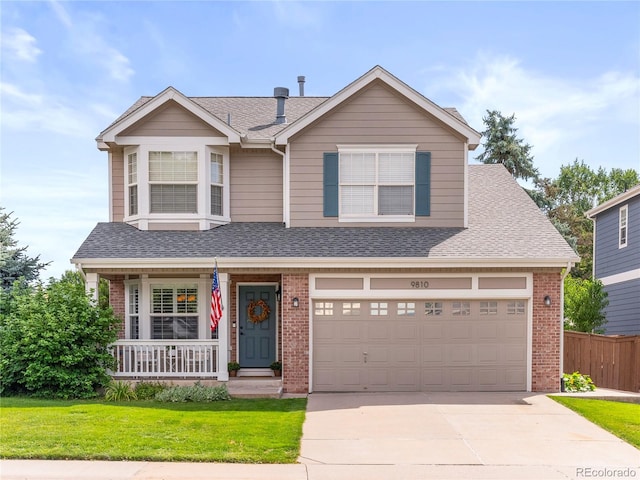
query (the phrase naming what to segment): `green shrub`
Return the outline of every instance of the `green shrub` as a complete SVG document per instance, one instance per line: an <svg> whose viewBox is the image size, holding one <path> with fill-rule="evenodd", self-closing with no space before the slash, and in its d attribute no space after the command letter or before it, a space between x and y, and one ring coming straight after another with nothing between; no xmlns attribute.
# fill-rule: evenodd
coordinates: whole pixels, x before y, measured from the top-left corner
<svg viewBox="0 0 640 480"><path fill-rule="evenodd" d="M68 272L59 280L51 279L47 286L17 285L7 293L0 295L0 395L29 395L48 398L89 398L97 396L97 391L107 386L111 380L106 371L115 367L115 360L108 347L115 341L120 323L110 308L103 308L86 293L84 283L80 275L74 272Z"/></svg>
<svg viewBox="0 0 640 480"><path fill-rule="evenodd" d="M192 386L176 386L164 389L156 395L155 400L162 402L209 402L230 400L231 398L228 392L226 385L221 385L213 387L204 386L198 382Z"/></svg>
<svg viewBox="0 0 640 480"><path fill-rule="evenodd" d="M562 380L563 380L565 392L581 392L594 391L596 387L591 378L587 375L580 374L579 372L574 372L571 374L563 374Z"/></svg>
<svg viewBox="0 0 640 480"><path fill-rule="evenodd" d="M105 400L110 401L119 401L117 402L136 400L137 398L136 392L134 390L128 382L115 381L110 383L105 392Z"/></svg>
<svg viewBox="0 0 640 480"><path fill-rule="evenodd" d="M139 400L151 400L155 399L156 395L167 388L166 384L159 382L145 382L143 381L136 384L134 391L136 395Z"/></svg>

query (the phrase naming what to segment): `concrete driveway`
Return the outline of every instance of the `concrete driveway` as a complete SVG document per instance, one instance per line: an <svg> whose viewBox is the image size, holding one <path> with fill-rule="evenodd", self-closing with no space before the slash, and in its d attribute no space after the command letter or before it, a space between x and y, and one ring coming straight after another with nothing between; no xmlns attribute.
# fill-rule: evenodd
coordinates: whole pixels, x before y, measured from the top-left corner
<svg viewBox="0 0 640 480"><path fill-rule="evenodd" d="M309 478L357 479L418 479L429 478L452 479L543 479L640 477L640 451L558 404L544 395L525 393L436 393L374 394L310 394L299 462L307 465Z"/></svg>

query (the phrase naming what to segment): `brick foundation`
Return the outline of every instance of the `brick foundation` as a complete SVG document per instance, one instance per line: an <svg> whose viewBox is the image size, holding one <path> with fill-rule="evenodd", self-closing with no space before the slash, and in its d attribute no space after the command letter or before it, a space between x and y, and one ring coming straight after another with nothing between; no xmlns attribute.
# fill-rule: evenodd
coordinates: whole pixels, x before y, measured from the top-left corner
<svg viewBox="0 0 640 480"><path fill-rule="evenodd" d="M561 337L562 333L561 314L561 271L533 273L533 301L532 344L532 392L557 392L560 388ZM548 294L551 299L551 306L544 305L544 298Z"/></svg>

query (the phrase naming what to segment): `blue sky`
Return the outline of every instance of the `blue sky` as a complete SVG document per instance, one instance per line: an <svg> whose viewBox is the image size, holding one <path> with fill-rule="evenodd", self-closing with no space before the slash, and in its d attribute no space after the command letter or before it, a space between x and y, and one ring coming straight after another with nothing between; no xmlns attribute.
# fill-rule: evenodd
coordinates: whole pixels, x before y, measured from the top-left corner
<svg viewBox="0 0 640 480"><path fill-rule="evenodd" d="M332 95L376 65L380 65L442 107L456 107L476 130L483 130L482 118L488 108L515 115L520 137L533 146L534 162L544 176L557 177L560 167L578 158L595 167L640 169L640 2L251 2L9 1L1 1L0 142L0 204L21 222L15 237L29 252L53 263L43 275L57 277L72 266L68 261L97 222L108 220L107 155L97 150L94 138L141 95L156 95L170 84L188 96L270 96L275 86L289 87L295 94L297 75L306 75L306 95Z"/></svg>

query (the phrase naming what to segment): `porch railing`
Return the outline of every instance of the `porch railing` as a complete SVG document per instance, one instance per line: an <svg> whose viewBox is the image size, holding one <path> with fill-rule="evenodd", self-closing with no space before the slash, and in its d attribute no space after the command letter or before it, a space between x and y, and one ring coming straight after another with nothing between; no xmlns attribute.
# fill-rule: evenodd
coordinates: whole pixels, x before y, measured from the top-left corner
<svg viewBox="0 0 640 480"><path fill-rule="evenodd" d="M113 377L190 377L215 378L218 376L218 344L208 340L119 340L112 347L112 351L117 363L115 371L110 372Z"/></svg>

